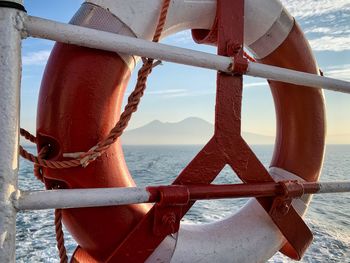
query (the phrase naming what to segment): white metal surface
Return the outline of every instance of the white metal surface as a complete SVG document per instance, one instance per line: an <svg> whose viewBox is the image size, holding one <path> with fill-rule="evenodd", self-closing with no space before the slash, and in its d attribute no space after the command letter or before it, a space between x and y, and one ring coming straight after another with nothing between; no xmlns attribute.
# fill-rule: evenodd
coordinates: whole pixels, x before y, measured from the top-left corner
<svg viewBox="0 0 350 263"><path fill-rule="evenodd" d="M37 210L53 208L65 208L90 207L120 205L139 203L147 203L150 197L150 193L144 188L131 187L133 188L110 188L88 189L75 189L67 190L63 189L59 190L41 191L21 192L21 193L15 203L16 208L20 210Z"/></svg>
<svg viewBox="0 0 350 263"><path fill-rule="evenodd" d="M37 37L99 49L137 55L182 64L211 69L229 73L229 67L232 61L231 58L216 55L167 45L115 34L77 26L69 25L45 19L29 16L25 21L25 29L28 34L34 37ZM319 76L311 74L262 64L251 62L250 61L246 75L253 76L316 88L320 88L347 93L350 93L350 82Z"/></svg>
<svg viewBox="0 0 350 263"><path fill-rule="evenodd" d="M25 29L28 35L39 38L43 38L61 42L74 44L82 46L110 51L136 55L183 64L223 71L226 71L231 62L230 58L219 56L202 52L152 42L144 40L101 31L57 22L36 17L28 16L25 22Z"/></svg>
<svg viewBox="0 0 350 263"><path fill-rule="evenodd" d="M320 193L335 193L350 192L350 183L349 181L346 181L342 182L326 182L320 183L320 190L317 192Z"/></svg>
<svg viewBox="0 0 350 263"><path fill-rule="evenodd" d="M250 62L249 65L247 75L255 77L260 77L271 80L275 80L302 86L317 88L321 88L334 91L346 93L350 93L350 82L316 75L312 74L278 67L257 63Z"/></svg>
<svg viewBox="0 0 350 263"><path fill-rule="evenodd" d="M16 28L20 28L20 12L14 9L4 8L0 8L0 104L0 177L0 262L15 262L15 244L16 222L16 211L13 206L12 199L17 190L18 152L19 107L20 86L21 72L21 38L20 31ZM18 4L22 1L14 1Z"/></svg>

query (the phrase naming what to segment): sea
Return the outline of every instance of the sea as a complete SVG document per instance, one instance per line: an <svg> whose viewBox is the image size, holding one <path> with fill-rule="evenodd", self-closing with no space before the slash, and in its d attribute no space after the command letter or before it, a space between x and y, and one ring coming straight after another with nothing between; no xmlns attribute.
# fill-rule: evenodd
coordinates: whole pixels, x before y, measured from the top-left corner
<svg viewBox="0 0 350 263"><path fill-rule="evenodd" d="M350 262L350 193L314 195L305 217L305 221L313 233L314 237L313 243L308 249L301 262ZM170 184L202 147L197 145L191 146L124 146L124 155L130 171L138 186ZM16 252L17 262L59 262L55 239L53 210L43 210L41 211L31 211L19 212L17 217ZM198 201L182 220L187 223L200 224L222 219L233 213L243 206L247 199L230 200ZM350 180L350 145L327 145L324 166L320 181L337 181ZM33 165L22 158L20 162L19 179L19 185L22 190L39 190L44 188L35 178L32 171ZM268 167L273 151L273 146L267 145L257 145L251 147L264 165ZM220 174L214 183L238 183L239 181L233 171L227 165ZM67 231L65 232L65 244L69 255L73 254L76 244ZM278 252L268 262L294 262ZM34 147L28 150L34 151Z"/></svg>

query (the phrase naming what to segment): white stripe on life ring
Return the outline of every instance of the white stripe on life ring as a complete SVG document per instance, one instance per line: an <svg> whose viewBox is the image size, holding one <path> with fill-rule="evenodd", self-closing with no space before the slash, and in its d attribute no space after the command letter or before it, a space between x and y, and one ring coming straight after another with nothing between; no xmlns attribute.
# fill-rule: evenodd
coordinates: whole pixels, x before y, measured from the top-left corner
<svg viewBox="0 0 350 263"><path fill-rule="evenodd" d="M284 245L285 241L283 236L270 217L255 199L251 199L237 213L217 222L199 225L181 224L177 239L171 236L169 236L164 240L153 254L148 258L147 263L158 262L167 262L171 257L171 262L196 262L200 263L219 262L233 262L242 263L265 262L270 258ZM294 180L305 181L299 177L280 168L272 167L269 172L276 181L289 180ZM300 215L304 214L307 207L303 200L309 200L308 195L302 198L293 200L293 206Z"/></svg>
<svg viewBox="0 0 350 263"><path fill-rule="evenodd" d="M265 57L273 51L285 40L293 26L294 20L283 7L279 0L264 1L258 0L245 0L245 30L244 35L245 43L255 54L259 58ZM150 40L154 33L162 1L158 0L88 0L86 1L107 9L132 30L137 37ZM162 37L168 36L184 30L193 29L211 29L216 13L216 0L177 0L171 2L171 4ZM260 46L261 42L265 45Z"/></svg>

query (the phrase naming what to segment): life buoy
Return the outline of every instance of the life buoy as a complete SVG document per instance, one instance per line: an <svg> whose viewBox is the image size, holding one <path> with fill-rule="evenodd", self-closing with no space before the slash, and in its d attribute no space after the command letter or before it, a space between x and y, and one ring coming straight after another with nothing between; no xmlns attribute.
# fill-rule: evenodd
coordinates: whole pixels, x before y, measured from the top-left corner
<svg viewBox="0 0 350 263"><path fill-rule="evenodd" d="M63 160L63 153L68 153L85 151L105 137L118 119L125 89L136 60L131 56L64 44L57 43L52 52L44 74L39 97L37 124L37 135L39 148L50 143L52 150L49 157L52 160ZM223 220L211 224L199 225L181 225L176 244L172 237L166 238L148 259L148 263L163 260L177 262L262 262L274 255L285 243L283 236L267 214L255 200L251 200L237 213ZM269 81L275 103L277 124L277 134L273 158L271 162L270 173L276 181L290 179L313 181L318 180L323 161L325 130L325 114L323 94L321 90L299 87L279 82ZM255 0L245 0L245 44L253 53L258 60L262 63L318 74L318 69L310 48L299 27L278 0L261 1ZM148 205L129 205L125 206L76 209L63 210L63 222L81 248L74 257L78 262L85 258L99 262L104 262L142 218L150 208ZM83 26L151 40L156 24L162 0L87 0L73 18L71 23ZM86 168L75 168L64 171L44 168L45 185L49 188L56 186L63 188L129 187L136 186L128 171L119 141L104 154ZM209 33L215 18L216 0L194 1L175 0L171 2L170 10L163 37L185 29L200 29L192 32L196 42L215 42L215 38ZM309 197L293 201L294 206L301 215L305 212Z"/></svg>

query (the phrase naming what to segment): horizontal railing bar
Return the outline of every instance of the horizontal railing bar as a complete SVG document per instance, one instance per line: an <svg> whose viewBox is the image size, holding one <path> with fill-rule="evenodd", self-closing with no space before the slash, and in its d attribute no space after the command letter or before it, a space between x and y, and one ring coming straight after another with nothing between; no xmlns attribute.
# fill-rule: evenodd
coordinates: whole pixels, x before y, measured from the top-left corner
<svg viewBox="0 0 350 263"><path fill-rule="evenodd" d="M317 193L321 194L324 193L339 193L350 192L350 182L346 181L342 181L344 182L333 182L321 183L319 184L320 188Z"/></svg>
<svg viewBox="0 0 350 263"><path fill-rule="evenodd" d="M150 202L150 193L144 188L130 187L128 188L101 188L79 189L43 190L45 191L23 191L15 203L15 207L20 210L38 210L54 208L67 208L90 207L96 207L144 203Z"/></svg>
<svg viewBox="0 0 350 263"><path fill-rule="evenodd" d="M202 200L232 198L263 197L282 195L282 186L278 183L261 183L259 184L243 184L221 185L206 185L170 186L153 186L145 188L134 187L122 188L107 188L85 189L70 189L39 191L22 191L15 201L15 207L19 210L35 210L59 208L96 207L159 202L160 197L161 188L184 187L188 190L190 200ZM321 182L317 183L311 182L300 182L297 184L303 186L303 194L337 193L350 192L350 182Z"/></svg>
<svg viewBox="0 0 350 263"><path fill-rule="evenodd" d="M56 41L71 44L109 51L135 55L145 57L182 64L216 70L223 72L230 72L230 68L232 63L232 58L212 54L153 42L97 30L68 24L61 23L37 17L29 16L24 21L24 29L26 34L33 37L42 38ZM253 62L249 62L248 68L246 75L285 82L288 83L316 88L321 88L346 93L350 93L350 82L287 69L277 67Z"/></svg>

